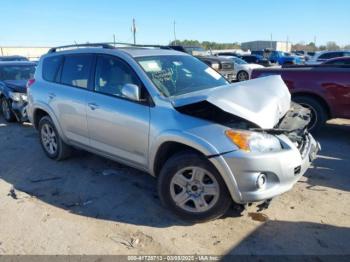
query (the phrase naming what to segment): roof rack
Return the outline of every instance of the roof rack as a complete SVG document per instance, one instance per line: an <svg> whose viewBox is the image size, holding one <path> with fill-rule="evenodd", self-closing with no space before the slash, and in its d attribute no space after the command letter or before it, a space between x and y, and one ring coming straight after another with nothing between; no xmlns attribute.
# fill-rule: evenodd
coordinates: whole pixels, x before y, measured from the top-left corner
<svg viewBox="0 0 350 262"><path fill-rule="evenodd" d="M58 49L68 49L73 48L90 47L99 47L108 49L112 49L115 48L107 43L87 43L85 44L77 44L61 46L56 47L52 48L48 51L48 53L52 53L57 52Z"/></svg>
<svg viewBox="0 0 350 262"><path fill-rule="evenodd" d="M159 45L143 44L136 44L120 42L107 42L106 44L113 46L116 48L117 48L117 45L121 45L121 47L141 47L139 48L146 47L151 47L163 49L171 49L171 47L166 45Z"/></svg>
<svg viewBox="0 0 350 262"><path fill-rule="evenodd" d="M49 49L48 53L54 53L58 51L56 50L67 49L77 48L92 47L98 47L108 49L112 49L117 48L117 45L124 47L153 47L163 49L172 49L168 46L156 45L141 45L128 43L116 42L107 42L105 43L93 43L79 44L75 44L62 46L54 47L50 49Z"/></svg>

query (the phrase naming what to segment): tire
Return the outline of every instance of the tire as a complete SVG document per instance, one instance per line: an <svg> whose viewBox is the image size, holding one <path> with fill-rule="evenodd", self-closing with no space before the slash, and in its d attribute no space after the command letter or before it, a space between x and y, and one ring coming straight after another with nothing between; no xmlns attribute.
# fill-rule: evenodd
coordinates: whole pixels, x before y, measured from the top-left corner
<svg viewBox="0 0 350 262"><path fill-rule="evenodd" d="M162 168L158 180L158 191L162 204L182 219L192 222L204 222L218 218L225 214L232 204L232 200L225 184L221 176L213 165L206 159L198 154L184 151L177 154L168 159ZM202 190L206 190L208 194L204 194ZM195 175L198 179L193 179Z"/></svg>
<svg viewBox="0 0 350 262"><path fill-rule="evenodd" d="M10 101L3 97L1 100L1 108L4 118L7 122L13 122L17 119L12 111Z"/></svg>
<svg viewBox="0 0 350 262"><path fill-rule="evenodd" d="M245 71L241 71L237 73L237 79L239 82L249 80L249 74Z"/></svg>
<svg viewBox="0 0 350 262"><path fill-rule="evenodd" d="M310 109L311 111L311 119L310 123L308 127L309 132L314 133L316 133L320 131L325 124L328 119L328 115L326 110L322 104L314 98L306 96L301 96L293 98L293 101L301 105Z"/></svg>
<svg viewBox="0 0 350 262"><path fill-rule="evenodd" d="M39 132L39 137L41 145L46 155L50 158L58 161L63 160L69 157L71 153L71 147L64 143L59 135L55 126L49 116L45 116L40 119L38 128Z"/></svg>

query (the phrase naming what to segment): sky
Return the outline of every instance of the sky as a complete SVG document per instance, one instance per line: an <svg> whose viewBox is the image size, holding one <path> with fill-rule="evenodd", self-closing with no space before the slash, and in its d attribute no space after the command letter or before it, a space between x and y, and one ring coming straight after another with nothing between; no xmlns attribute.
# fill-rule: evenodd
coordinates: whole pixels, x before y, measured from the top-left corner
<svg viewBox="0 0 350 262"><path fill-rule="evenodd" d="M219 1L199 0L84 0L1 0L0 9L1 16L0 31L0 46L51 46L77 43L113 41L114 34L117 42L132 42L131 20L135 17L137 30L136 41L141 44L167 44L174 39L174 21L176 21L176 39L187 39L231 43L258 40L270 40L270 35L275 40L289 41L293 43L303 42L308 43L314 41L315 37L317 45L322 45L329 41L334 41L341 45L350 44L350 0L223 0Z"/></svg>

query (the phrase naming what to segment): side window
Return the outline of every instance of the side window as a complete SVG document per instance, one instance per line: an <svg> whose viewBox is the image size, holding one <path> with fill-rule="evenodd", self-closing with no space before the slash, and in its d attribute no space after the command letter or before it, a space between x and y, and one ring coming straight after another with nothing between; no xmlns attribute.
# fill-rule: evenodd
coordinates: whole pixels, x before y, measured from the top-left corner
<svg viewBox="0 0 350 262"><path fill-rule="evenodd" d="M111 95L119 97L123 97L122 93L122 89L125 84L134 84L140 87L142 86L139 80L132 69L124 62L114 57L110 56L99 56L97 59L95 75L95 80L94 91L101 93Z"/></svg>
<svg viewBox="0 0 350 262"><path fill-rule="evenodd" d="M51 56L53 57L48 57L43 60L43 79L47 81L54 82L58 82L59 80L59 72L62 64L63 58L63 56Z"/></svg>
<svg viewBox="0 0 350 262"><path fill-rule="evenodd" d="M343 53L341 52L333 52L329 53L326 53L320 56L319 59L329 59L343 56Z"/></svg>
<svg viewBox="0 0 350 262"><path fill-rule="evenodd" d="M92 63L92 55L84 54L79 54L75 55L66 55L65 58L62 73L61 79L61 83L82 88L88 88L88 84L90 75L90 71Z"/></svg>

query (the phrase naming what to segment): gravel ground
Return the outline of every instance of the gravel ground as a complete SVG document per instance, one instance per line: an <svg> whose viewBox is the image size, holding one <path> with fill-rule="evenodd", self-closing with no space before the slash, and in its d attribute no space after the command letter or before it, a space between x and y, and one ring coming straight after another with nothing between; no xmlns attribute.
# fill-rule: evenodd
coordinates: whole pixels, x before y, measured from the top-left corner
<svg viewBox="0 0 350 262"><path fill-rule="evenodd" d="M244 211L234 208L223 218L208 223L189 225L177 219L161 206L156 191L156 180L149 175L119 164L85 152L77 152L68 161L56 162L48 159L44 154L39 144L36 131L28 124L8 124L0 117L0 254L197 254L318 254L350 254L349 244L350 238L350 120L332 120L317 138L321 143L323 148L313 168L299 181L291 191L273 200L269 209L258 212L258 208L255 204Z"/></svg>

